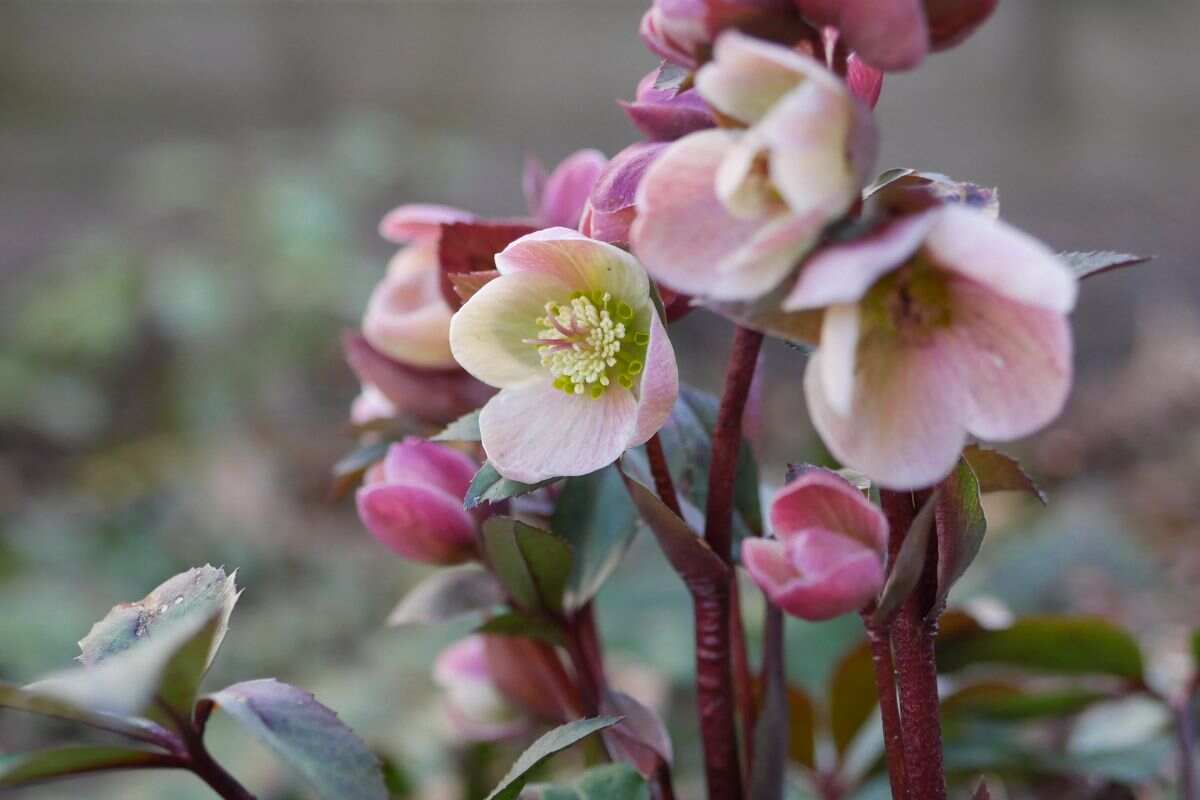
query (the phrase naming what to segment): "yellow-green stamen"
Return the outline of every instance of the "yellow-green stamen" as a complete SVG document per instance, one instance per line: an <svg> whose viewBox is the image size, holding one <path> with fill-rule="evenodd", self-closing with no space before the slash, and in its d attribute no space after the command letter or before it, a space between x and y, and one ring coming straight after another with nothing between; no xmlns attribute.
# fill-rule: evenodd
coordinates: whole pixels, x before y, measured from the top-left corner
<svg viewBox="0 0 1200 800"><path fill-rule="evenodd" d="M599 399L612 384L632 390L643 367L650 334L641 330L634 330L637 324L635 311L628 303L615 300L609 292L582 293L576 291L566 303L548 302L544 305L545 315L534 320L540 328L537 338L524 341L537 347L541 362L553 375L555 388L567 393Z"/></svg>

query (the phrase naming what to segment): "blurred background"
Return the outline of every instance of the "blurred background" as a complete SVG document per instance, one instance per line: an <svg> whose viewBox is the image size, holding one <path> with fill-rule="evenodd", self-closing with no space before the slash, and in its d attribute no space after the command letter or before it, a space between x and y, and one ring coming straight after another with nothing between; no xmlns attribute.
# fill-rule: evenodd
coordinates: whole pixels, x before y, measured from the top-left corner
<svg viewBox="0 0 1200 800"><path fill-rule="evenodd" d="M3 0L0 13L0 677L21 683L72 661L79 637L114 603L139 598L170 574L207 562L237 569L245 590L213 682L274 675L309 688L400 766L417 797L453 797L454 748L446 745L427 674L436 650L466 628L395 632L381 622L422 570L389 557L358 525L351 503L329 501L329 468L353 443L346 412L359 387L339 356L338 332L355 324L391 250L374 232L379 217L399 202L437 201L491 215L522 214L519 171L527 153L551 164L581 146L615 152L636 138L616 104L656 62L635 36L643 0L392 0L384 2L91 2ZM1049 432L1012 448L1052 492L1046 512L1006 498L993 504L993 533L960 594L1016 610L1103 613L1136 630L1164 681L1183 672L1187 634L1200 615L1200 272L1194 254L1200 194L1200 86L1194 78L1200 4L1175 0L1007 0L980 34L912 74L889 78L877 114L884 135L880 167L912 166L1000 187L1005 217L1063 250L1112 249L1157 255L1151 266L1089 280L1076 315L1078 386L1068 414ZM664 579L652 544L641 541L598 606L613 656L671 707L684 787L695 786L694 720L684 681L691 665L690 620L682 587ZM773 345L765 366L764 476L778 484L783 464L815 453L798 388L803 354ZM203 786L186 775L93 778L24 792L22 798L204 798ZM853 623L791 628L794 679L818 687L857 634ZM686 380L715 389L729 336L726 324L695 313L675 338ZM301 797L275 762L231 730L215 747L263 798ZM1100 757L1086 790L1137 784L1138 797L1162 797L1161 759L1113 777ZM26 716L0 714L0 752L38 745L62 732Z"/></svg>

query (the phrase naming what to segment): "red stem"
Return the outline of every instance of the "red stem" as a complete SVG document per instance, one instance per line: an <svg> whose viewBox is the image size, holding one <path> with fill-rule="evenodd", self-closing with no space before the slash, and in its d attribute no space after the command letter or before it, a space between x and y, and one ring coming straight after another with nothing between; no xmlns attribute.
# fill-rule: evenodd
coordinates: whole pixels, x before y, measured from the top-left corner
<svg viewBox="0 0 1200 800"><path fill-rule="evenodd" d="M905 754L905 774L910 798L922 800L944 800L947 796L944 770L935 649L937 622L935 618L928 618L936 593L937 537L931 536L923 574L918 586L904 604L894 624L892 632L895 664L898 681L901 723ZM881 491L881 503L894 538L902 540L928 493L895 492Z"/></svg>
<svg viewBox="0 0 1200 800"><path fill-rule="evenodd" d="M899 709L897 702L896 677L892 654L890 627L880 628L871 624L869 612L865 612L863 616L872 655L883 730L887 765L893 800L909 800L904 760L904 742Z"/></svg>
<svg viewBox="0 0 1200 800"><path fill-rule="evenodd" d="M743 619L740 606L740 589L735 576L731 585L731 601L732 665L735 688L735 699L741 731L742 753L742 763L745 767L746 779L749 780L751 769L754 762L754 742L757 718L755 697Z"/></svg>
<svg viewBox="0 0 1200 800"><path fill-rule="evenodd" d="M683 514L660 437L657 433L646 443L646 450L653 479L660 498L669 509L682 519Z"/></svg>

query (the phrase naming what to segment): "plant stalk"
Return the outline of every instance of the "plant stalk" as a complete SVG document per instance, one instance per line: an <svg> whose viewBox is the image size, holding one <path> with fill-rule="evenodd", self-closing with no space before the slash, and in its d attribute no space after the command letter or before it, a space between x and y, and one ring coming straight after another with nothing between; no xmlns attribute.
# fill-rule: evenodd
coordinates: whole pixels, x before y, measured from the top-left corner
<svg viewBox="0 0 1200 800"><path fill-rule="evenodd" d="M884 738L886 759L892 796L894 800L908 800L909 796L904 761L905 757L903 733L897 698L895 669L892 655L890 626L881 628L870 623L870 612L864 612L863 616L873 661Z"/></svg>
<svg viewBox="0 0 1200 800"><path fill-rule="evenodd" d="M947 795L943 758L935 647L937 618L928 618L936 592L937 536L931 536L922 576L916 589L903 605L892 629L894 660L899 691L900 718L905 757L905 775L909 796L913 800L945 800ZM895 539L902 541L927 493L895 492L885 490L880 493L882 506Z"/></svg>
<svg viewBox="0 0 1200 800"><path fill-rule="evenodd" d="M1181 800L1198 800L1197 774L1195 753L1196 735L1194 708L1194 694L1189 694L1173 709L1175 714L1175 729L1180 761L1179 767L1180 793Z"/></svg>
<svg viewBox="0 0 1200 800"><path fill-rule="evenodd" d="M200 735L193 732L185 735L187 750L190 763L190 769L221 797L227 800L256 800L255 796L246 789L209 754Z"/></svg>
<svg viewBox="0 0 1200 800"><path fill-rule="evenodd" d="M658 495L665 505L674 513L682 519L683 514L660 437L656 432L645 445L651 472Z"/></svg>

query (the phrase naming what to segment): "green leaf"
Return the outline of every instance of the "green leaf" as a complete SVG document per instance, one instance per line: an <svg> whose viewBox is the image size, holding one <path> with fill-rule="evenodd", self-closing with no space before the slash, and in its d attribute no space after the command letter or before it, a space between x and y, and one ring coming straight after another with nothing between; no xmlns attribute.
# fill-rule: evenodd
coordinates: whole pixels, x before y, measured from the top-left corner
<svg viewBox="0 0 1200 800"><path fill-rule="evenodd" d="M488 563L514 603L523 610L535 613L548 612L555 615L562 613L565 590L572 567L572 549L565 539L551 532L535 528L508 517L493 517L483 524L483 547Z"/></svg>
<svg viewBox="0 0 1200 800"><path fill-rule="evenodd" d="M872 624L881 628L889 624L904 602L917 586L924 568L929 544L929 538L934 527L938 496L937 491L929 498L913 520L894 563L889 568L889 573L872 619Z"/></svg>
<svg viewBox="0 0 1200 800"><path fill-rule="evenodd" d="M1079 280L1116 269L1138 265L1150 261L1153 257L1107 251L1089 251L1085 252L1061 252L1059 256Z"/></svg>
<svg viewBox="0 0 1200 800"><path fill-rule="evenodd" d="M992 681L974 684L963 688L946 697L942 703L942 713L946 716L962 715L1002 721L1019 721L1072 715L1096 703L1112 699L1111 693L1071 688L1056 690L1033 691L1011 683Z"/></svg>
<svg viewBox="0 0 1200 800"><path fill-rule="evenodd" d="M706 590L715 583L724 583L728 578L730 569L696 533L652 492L636 480L624 475L627 488L642 518L651 529L668 561L691 591Z"/></svg>
<svg viewBox="0 0 1200 800"><path fill-rule="evenodd" d="M303 777L321 800L387 800L388 796L379 762L357 735L339 719L333 711L318 702L310 693L271 678L235 684L207 697L204 701L213 703L232 717L245 729Z"/></svg>
<svg viewBox="0 0 1200 800"><path fill-rule="evenodd" d="M392 442L387 440L381 440L363 444L339 460L332 469L333 478L331 492L335 499L341 498L361 482L366 471L374 464L384 458Z"/></svg>
<svg viewBox="0 0 1200 800"><path fill-rule="evenodd" d="M575 744L588 736L621 722L619 717L598 717L574 721L558 727L543 735L524 751L506 775L485 800L512 800L518 796L527 781L527 774L547 758Z"/></svg>
<svg viewBox="0 0 1200 800"><path fill-rule="evenodd" d="M612 466L585 476L566 479L557 501L550 528L571 544L574 560L568 583L566 603L568 610L578 609L592 599L619 564L637 532L637 515L618 471Z"/></svg>
<svg viewBox="0 0 1200 800"><path fill-rule="evenodd" d="M938 551L937 576L937 592L930 614L939 614L950 590L978 555L987 529L987 522L983 511L980 487L974 472L965 459L960 458L955 470L940 484L936 494L935 511Z"/></svg>
<svg viewBox="0 0 1200 800"><path fill-rule="evenodd" d="M1192 633L1191 646L1193 661L1193 670L1200 670L1200 629L1199 629Z"/></svg>
<svg viewBox="0 0 1200 800"><path fill-rule="evenodd" d="M652 778L664 764L670 766L674 759L673 745L665 725L657 713L630 696L620 692L606 691L601 703L601 711L604 715L621 717L621 723L602 732L605 744L614 759L631 764L643 777Z"/></svg>
<svg viewBox="0 0 1200 800"><path fill-rule="evenodd" d="M877 705L877 693L873 660L870 645L865 641L844 656L834 669L829 688L829 702L831 731L838 756L844 756L862 727L870 718Z"/></svg>
<svg viewBox="0 0 1200 800"><path fill-rule="evenodd" d="M477 409L466 414L452 422L444 429L432 437L429 441L440 442L481 442L481 435L479 425L480 410Z"/></svg>
<svg viewBox="0 0 1200 800"><path fill-rule="evenodd" d="M998 664L1062 674L1107 674L1134 681L1142 679L1143 663L1137 643L1127 632L1100 618L1044 616L1023 618L1010 627L998 630L977 630L939 643L938 664L942 672L953 672L975 664Z"/></svg>
<svg viewBox="0 0 1200 800"><path fill-rule="evenodd" d="M981 493L986 494L994 492L1014 491L1028 493L1035 497L1044 505L1047 501L1046 496L1033 480L1023 469L1017 460L1003 453L976 445L971 445L963 450L962 458L970 465L978 481Z"/></svg>
<svg viewBox="0 0 1200 800"><path fill-rule="evenodd" d="M124 747L104 746L73 746L0 757L0 788L14 788L47 780L86 773L119 769L180 766L178 760L166 754Z"/></svg>
<svg viewBox="0 0 1200 800"><path fill-rule="evenodd" d="M497 503L515 497L530 493L561 479L554 478L534 484L527 484L504 478L490 462L485 462L470 483L464 501L464 508L470 510L484 503Z"/></svg>
<svg viewBox="0 0 1200 800"><path fill-rule="evenodd" d="M505 602L504 589L493 575L479 565L471 564L439 570L426 578L410 591L391 613L387 621L389 626L398 626L443 623L476 613L485 612Z"/></svg>
<svg viewBox="0 0 1200 800"><path fill-rule="evenodd" d="M571 786L554 785L540 788L539 800L650 800L649 789L642 777L637 771L625 764L609 764L588 770Z"/></svg>
<svg viewBox="0 0 1200 800"><path fill-rule="evenodd" d="M101 730L109 731L137 740L155 743L161 742L167 733L157 725L145 720L127 717L96 711L63 699L0 681L0 708L7 708L75 722Z"/></svg>
<svg viewBox="0 0 1200 800"><path fill-rule="evenodd" d="M515 611L492 617L476 629L476 633L512 636L535 639L551 645L561 645L565 642L563 631L558 624L544 617L527 614Z"/></svg>

